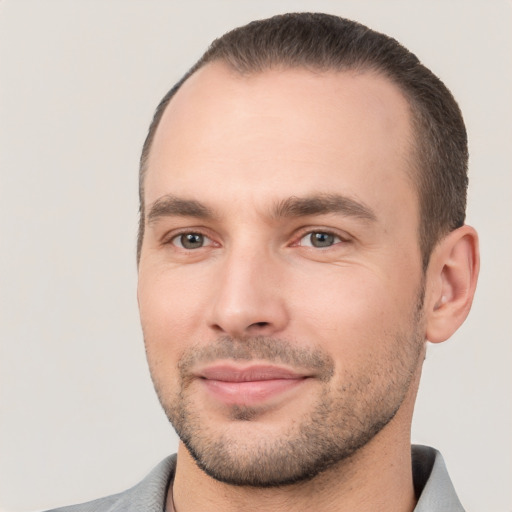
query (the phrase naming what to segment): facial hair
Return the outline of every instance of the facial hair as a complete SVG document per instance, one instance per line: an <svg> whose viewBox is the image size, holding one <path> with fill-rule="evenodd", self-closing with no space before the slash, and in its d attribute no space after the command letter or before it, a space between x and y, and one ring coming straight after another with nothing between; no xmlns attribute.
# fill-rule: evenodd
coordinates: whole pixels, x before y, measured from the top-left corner
<svg viewBox="0 0 512 512"><path fill-rule="evenodd" d="M216 480L234 485L264 488L288 485L309 480L336 464L348 459L378 434L395 416L406 396L417 369L425 340L420 333L417 309L414 323L408 333L397 333L384 357L376 362L369 361L365 368L350 372L346 369L337 376L334 359L320 347L305 348L283 339L266 337L253 337L240 340L222 336L208 345L200 344L190 347L184 352L178 364L179 376L179 389L173 393L152 373L155 388L166 415L199 468ZM265 407L231 406L229 416L230 428L223 431L213 429L206 414L194 401L192 368L196 365L223 359L238 361L266 361L272 364L286 364L297 370L316 375L319 388L308 411L291 418L278 435L273 431L266 430L264 422L257 422L265 413Z"/></svg>

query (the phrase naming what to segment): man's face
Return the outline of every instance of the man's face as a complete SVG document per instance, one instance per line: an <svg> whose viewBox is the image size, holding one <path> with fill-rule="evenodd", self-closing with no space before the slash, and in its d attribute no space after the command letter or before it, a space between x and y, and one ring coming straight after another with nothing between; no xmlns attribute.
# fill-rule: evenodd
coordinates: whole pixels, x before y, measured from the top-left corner
<svg viewBox="0 0 512 512"><path fill-rule="evenodd" d="M207 473L222 481L259 486L277 485L306 479L343 460L373 439L405 407L410 412L424 344L421 308L423 278L418 243L418 201L409 174L412 137L407 103L395 86L382 77L368 73L313 73L302 69L276 70L240 77L218 62L202 68L185 83L165 112L152 146L145 183L146 226L140 261L138 299L149 365L161 403L189 452Z"/></svg>

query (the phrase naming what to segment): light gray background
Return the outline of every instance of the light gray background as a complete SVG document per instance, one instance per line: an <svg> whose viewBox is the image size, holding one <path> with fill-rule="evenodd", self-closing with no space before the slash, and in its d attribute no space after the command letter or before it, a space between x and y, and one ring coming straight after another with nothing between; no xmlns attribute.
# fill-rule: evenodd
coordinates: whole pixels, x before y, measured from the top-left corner
<svg viewBox="0 0 512 512"><path fill-rule="evenodd" d="M137 159L153 110L161 96L188 68L214 37L237 25L279 12L317 9L350 17L397 38L413 51L446 82L459 101L467 122L471 153L471 182L468 221L480 231L483 263L477 297L469 319L453 340L429 350L413 428L413 441L435 446L443 452L458 492L469 511L511 511L512 451L511 368L512 154L512 65L512 3L504 0L374 1L251 1L10 0L0 2L0 165L1 173L0 224L1 313L0 384L0 510L27 511L95 498L130 486L177 446L176 438L158 406L146 368L136 305L135 239L137 215Z"/></svg>

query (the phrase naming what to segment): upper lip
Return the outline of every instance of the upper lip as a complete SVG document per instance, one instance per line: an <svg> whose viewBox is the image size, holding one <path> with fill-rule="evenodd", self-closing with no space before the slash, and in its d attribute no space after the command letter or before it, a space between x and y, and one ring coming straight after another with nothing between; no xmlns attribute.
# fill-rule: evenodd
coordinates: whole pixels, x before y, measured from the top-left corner
<svg viewBox="0 0 512 512"><path fill-rule="evenodd" d="M228 364L218 364L210 366L204 368L197 373L198 377L209 380L213 380L229 382L244 382L283 379L302 379L308 377L308 375L291 370L288 368L270 365L251 365L242 367Z"/></svg>

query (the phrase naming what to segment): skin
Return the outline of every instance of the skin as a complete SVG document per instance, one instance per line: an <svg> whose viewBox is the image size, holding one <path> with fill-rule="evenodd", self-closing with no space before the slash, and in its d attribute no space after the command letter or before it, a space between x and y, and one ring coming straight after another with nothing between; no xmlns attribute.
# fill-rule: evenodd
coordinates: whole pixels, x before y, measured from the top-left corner
<svg viewBox="0 0 512 512"><path fill-rule="evenodd" d="M358 423L386 420L360 447L307 481L270 488L235 486L213 478L197 466L188 448L180 442L173 492L175 508L180 512L196 510L383 510L406 511L415 508L410 459L410 426L426 341L442 342L461 324L469 310L479 267L476 234L468 225L447 235L436 248L425 276L422 270L418 239L418 201L410 174L412 132L408 104L398 89L385 78L372 73L315 73L300 69L273 70L241 77L221 63L212 63L195 73L171 101L159 125L149 159L145 184L146 224L139 268L138 298L149 366L162 405L175 424L186 406L195 437L211 442L226 440L224 450L240 467L249 467L257 453L274 453L282 447L281 440L296 437L300 426L319 423L315 413L322 401L339 406L325 414L326 434L351 432ZM214 393L199 374L208 365L227 364L243 369L245 364L269 364L268 350L257 348L261 340L271 340L286 353L313 353L326 358L318 368L302 360L278 359L272 363L305 376L299 383L260 400L257 394L235 392L233 403ZM333 199L346 201L335 211L306 211L305 206L283 209L294 198ZM332 234L327 247L313 247L311 233ZM183 233L203 235L203 245L184 247ZM241 361L228 354L238 347L248 352ZM345 432L340 425L347 419L350 428Z"/></svg>

